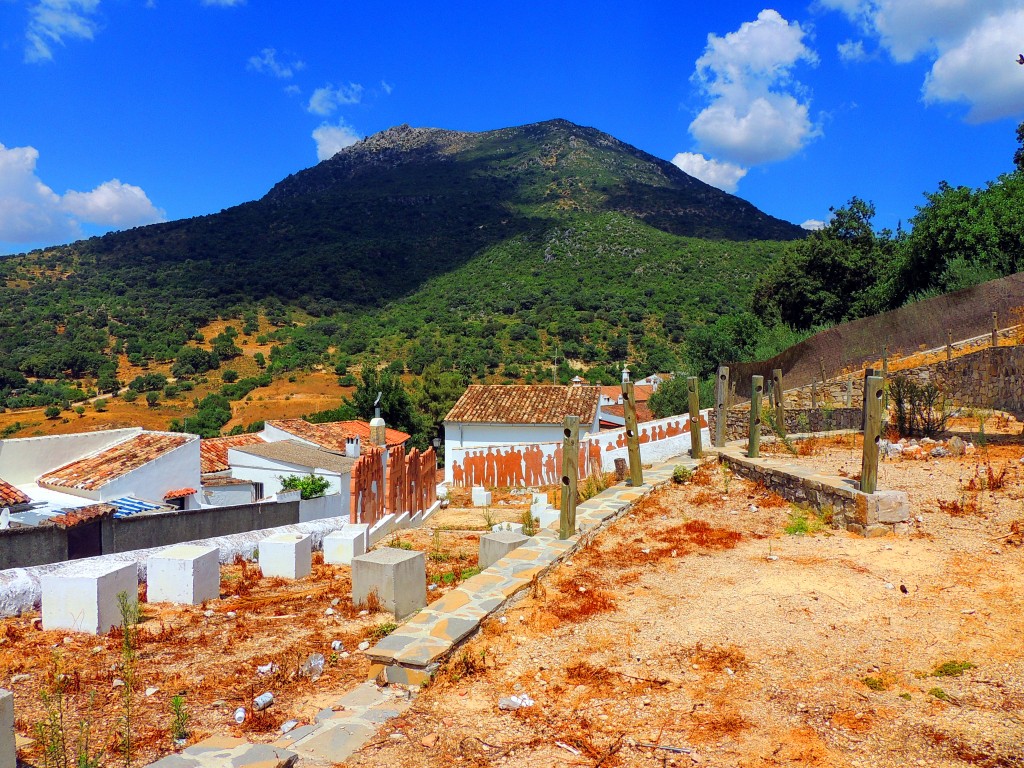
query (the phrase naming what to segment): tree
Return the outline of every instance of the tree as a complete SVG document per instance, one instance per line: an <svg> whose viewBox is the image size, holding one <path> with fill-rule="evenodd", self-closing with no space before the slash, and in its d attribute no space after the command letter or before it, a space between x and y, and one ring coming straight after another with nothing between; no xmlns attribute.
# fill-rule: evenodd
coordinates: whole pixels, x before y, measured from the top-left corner
<svg viewBox="0 0 1024 768"><path fill-rule="evenodd" d="M426 440L442 437L442 421L465 390L466 386L464 377L459 372L443 371L437 363L425 368L422 378L411 387L411 399L422 418Z"/></svg>
<svg viewBox="0 0 1024 768"><path fill-rule="evenodd" d="M1018 143L1018 147L1015 152L1013 158L1016 171L1020 172L1024 171L1024 122L1021 122L1016 129L1016 136Z"/></svg>
<svg viewBox="0 0 1024 768"><path fill-rule="evenodd" d="M226 383L232 383L238 380L239 376L238 371L231 369L225 369L222 374L222 380Z"/></svg>
<svg viewBox="0 0 1024 768"><path fill-rule="evenodd" d="M60 417L61 412L61 408L56 405L52 405L45 408L44 414L45 418L49 420L54 420Z"/></svg>
<svg viewBox="0 0 1024 768"><path fill-rule="evenodd" d="M294 475L279 478L283 489L286 490L300 490L301 499L306 500L324 495L324 493L329 487L329 481L323 477L310 473L309 475L301 477Z"/></svg>
<svg viewBox="0 0 1024 768"><path fill-rule="evenodd" d="M151 408L156 407L159 401L159 392L155 391L147 391L146 396L147 406Z"/></svg>
<svg viewBox="0 0 1024 768"><path fill-rule="evenodd" d="M366 420L372 419L376 413L374 404L379 392L381 395L380 408L382 417L389 426L412 434L417 431L417 425L411 401L400 379L388 370L378 372L372 364L365 364L363 368L360 381L350 399L342 400L353 406L359 418Z"/></svg>
<svg viewBox="0 0 1024 768"><path fill-rule="evenodd" d="M659 418L688 413L689 403L687 380L682 376L676 376L671 379L660 384L658 388L650 397L648 405L655 417Z"/></svg>

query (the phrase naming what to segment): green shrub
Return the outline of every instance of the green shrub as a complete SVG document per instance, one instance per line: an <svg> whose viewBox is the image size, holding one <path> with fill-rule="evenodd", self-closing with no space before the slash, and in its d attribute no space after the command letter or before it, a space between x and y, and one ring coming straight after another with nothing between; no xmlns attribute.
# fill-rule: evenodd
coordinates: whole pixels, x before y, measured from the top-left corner
<svg viewBox="0 0 1024 768"><path fill-rule="evenodd" d="M280 478L283 490L299 490L302 500L306 500L325 495L324 494L329 487L329 481L323 477L310 473L309 475L300 477L295 475Z"/></svg>

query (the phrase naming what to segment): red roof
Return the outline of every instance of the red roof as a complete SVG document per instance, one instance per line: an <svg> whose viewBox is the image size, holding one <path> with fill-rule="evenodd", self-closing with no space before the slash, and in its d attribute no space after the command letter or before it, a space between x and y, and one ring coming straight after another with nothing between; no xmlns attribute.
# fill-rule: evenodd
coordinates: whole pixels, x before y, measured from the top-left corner
<svg viewBox="0 0 1024 768"><path fill-rule="evenodd" d="M655 416L650 410L645 402L637 402L636 408L637 420L640 423L655 420ZM614 415L623 418L625 417L625 405L607 405L602 407L602 414Z"/></svg>
<svg viewBox="0 0 1024 768"><path fill-rule="evenodd" d="M368 422L356 421L342 421L317 424L313 424L301 419L288 419L282 420L266 421L267 424L330 451L345 452L347 440L359 438L364 444L369 442L370 428ZM411 436L395 429L386 429L385 439L388 447L393 447L404 444Z"/></svg>
<svg viewBox="0 0 1024 768"><path fill-rule="evenodd" d="M214 438L207 438L200 441L201 474L206 474L226 471L230 469L227 458L228 450L264 441L259 433L247 433L243 434Z"/></svg>
<svg viewBox="0 0 1024 768"><path fill-rule="evenodd" d="M95 490L181 446L189 441L189 437L164 433L145 432L86 458L72 462L39 477L39 484L71 489Z"/></svg>
<svg viewBox="0 0 1024 768"><path fill-rule="evenodd" d="M196 488L181 488L183 489L171 490L164 494L164 500L167 501L189 497L197 493Z"/></svg>
<svg viewBox="0 0 1024 768"><path fill-rule="evenodd" d="M514 385L470 385L446 417L444 421L470 423L539 424L561 424L567 415L579 415L582 425L592 424L599 404L600 388L594 386Z"/></svg>
<svg viewBox="0 0 1024 768"><path fill-rule="evenodd" d="M60 527L68 528L108 516L116 511L116 507L105 502L65 511L64 514L50 518L47 522Z"/></svg>
<svg viewBox="0 0 1024 768"><path fill-rule="evenodd" d="M368 422L360 421L341 421L334 424L342 425L353 434L359 437L362 442L368 444L370 433L370 426ZM411 436L405 432L385 427L385 440L388 448L396 447L404 444Z"/></svg>
<svg viewBox="0 0 1024 768"><path fill-rule="evenodd" d="M30 498L21 491L16 488L2 479L0 479L0 507L31 503Z"/></svg>

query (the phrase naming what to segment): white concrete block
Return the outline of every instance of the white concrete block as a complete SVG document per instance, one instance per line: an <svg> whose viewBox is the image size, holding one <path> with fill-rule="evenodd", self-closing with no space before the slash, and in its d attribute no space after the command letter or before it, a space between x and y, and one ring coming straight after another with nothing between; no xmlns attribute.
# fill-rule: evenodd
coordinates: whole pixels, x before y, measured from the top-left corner
<svg viewBox="0 0 1024 768"><path fill-rule="evenodd" d="M148 559L147 568L147 601L151 603L162 602L196 605L219 597L220 587L219 548L210 546L181 544L166 549Z"/></svg>
<svg viewBox="0 0 1024 768"><path fill-rule="evenodd" d="M358 606L366 604L369 594L374 591L382 608L393 612L397 620L401 620L426 606L425 554L421 552L385 547L352 559L352 587L353 603Z"/></svg>
<svg viewBox="0 0 1024 768"><path fill-rule="evenodd" d="M530 511L533 516L536 517L542 512L547 511L551 509L550 505L545 501L543 502L536 502L531 504Z"/></svg>
<svg viewBox="0 0 1024 768"><path fill-rule="evenodd" d="M472 488L472 502L475 507L483 507L491 505L492 494L483 487L477 486Z"/></svg>
<svg viewBox="0 0 1024 768"><path fill-rule="evenodd" d="M85 560L41 578L42 604L42 621L44 629L68 629L94 634L107 633L111 627L120 626L122 621L117 594L125 592L133 602L137 600L138 572L136 563L111 563Z"/></svg>
<svg viewBox="0 0 1024 768"><path fill-rule="evenodd" d="M536 505L540 505L543 507L547 507L549 503L548 497L547 493L539 492L533 492L531 500L531 506Z"/></svg>
<svg viewBox="0 0 1024 768"><path fill-rule="evenodd" d="M535 519L539 520L539 528L542 529L547 528L553 524L558 524L560 520L560 510L552 509L551 508L535 513L531 513Z"/></svg>
<svg viewBox="0 0 1024 768"><path fill-rule="evenodd" d="M324 537L323 541L324 563L339 565L350 565L353 558L365 554L368 548L369 526L364 524L346 524L342 529L333 532Z"/></svg>
<svg viewBox="0 0 1024 768"><path fill-rule="evenodd" d="M0 768L16 768L17 763L15 734L14 729L14 696L12 692L4 689L0 689Z"/></svg>
<svg viewBox="0 0 1024 768"><path fill-rule="evenodd" d="M410 512L403 512L395 516L394 523L394 529L402 529L410 527Z"/></svg>
<svg viewBox="0 0 1024 768"><path fill-rule="evenodd" d="M504 531L481 535L479 543L479 554L478 559L480 568L485 569L509 553L529 541L528 537L519 532Z"/></svg>
<svg viewBox="0 0 1024 768"><path fill-rule="evenodd" d="M492 532L505 532L522 533L524 524L520 523L504 522L506 523L497 523L492 526Z"/></svg>
<svg viewBox="0 0 1024 768"><path fill-rule="evenodd" d="M303 578L311 573L312 547L312 539L310 535L283 533L261 540L258 547L260 568L265 577L278 577L292 579Z"/></svg>

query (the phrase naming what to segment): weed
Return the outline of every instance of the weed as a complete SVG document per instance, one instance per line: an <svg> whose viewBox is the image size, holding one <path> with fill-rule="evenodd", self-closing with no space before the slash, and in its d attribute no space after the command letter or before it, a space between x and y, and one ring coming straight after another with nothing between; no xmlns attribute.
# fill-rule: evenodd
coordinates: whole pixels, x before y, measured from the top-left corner
<svg viewBox="0 0 1024 768"><path fill-rule="evenodd" d="M766 410L761 412L761 420L763 424L767 425L779 441L789 453L795 456L797 455L797 450L793 443L785 433L783 429L778 423L774 412L770 410Z"/></svg>
<svg viewBox="0 0 1024 768"><path fill-rule="evenodd" d="M439 562L446 562L451 558L450 554L443 552L441 542L441 531L435 528L432 534L431 549L429 557L432 561Z"/></svg>
<svg viewBox="0 0 1024 768"><path fill-rule="evenodd" d="M961 517L979 514L979 509L976 501L972 499L966 499L962 497L960 500L944 501L946 500L938 500L937 505L941 511L953 517Z"/></svg>
<svg viewBox="0 0 1024 768"><path fill-rule="evenodd" d="M797 424L799 433L806 434L811 432L811 427L809 418L806 412L802 412L797 415Z"/></svg>
<svg viewBox="0 0 1024 768"><path fill-rule="evenodd" d="M931 675L937 677L956 677L971 669L976 667L971 661L949 661L936 666Z"/></svg>
<svg viewBox="0 0 1024 768"><path fill-rule="evenodd" d="M799 508L793 508L789 515L790 519L783 529L786 534L793 535L812 535L822 531L825 527L824 522L817 516Z"/></svg>
<svg viewBox="0 0 1024 768"><path fill-rule="evenodd" d="M179 694L172 697L170 704L172 717L170 732L172 740L177 741L181 741L188 738L188 724L190 716L185 707L185 697Z"/></svg>
<svg viewBox="0 0 1024 768"><path fill-rule="evenodd" d="M413 546L412 543L399 538L395 533L389 541L387 546L394 548L405 550L412 550Z"/></svg>
<svg viewBox="0 0 1024 768"><path fill-rule="evenodd" d="M538 525L538 521L533 516L531 510L526 510L522 513L521 522L523 535L532 537L537 533Z"/></svg>
<svg viewBox="0 0 1024 768"><path fill-rule="evenodd" d="M943 701L948 701L950 697L942 688L938 687L934 687L928 691L928 695L932 696L937 699Z"/></svg>
<svg viewBox="0 0 1024 768"><path fill-rule="evenodd" d="M684 484L692 480L693 472L684 466L682 465L676 465L673 470L672 479L673 483L680 484Z"/></svg>
<svg viewBox="0 0 1024 768"><path fill-rule="evenodd" d="M728 494L730 485L733 475L731 471L724 463L721 467L721 471L724 493Z"/></svg>
<svg viewBox="0 0 1024 768"><path fill-rule="evenodd" d="M136 596L121 591L117 596L121 620L122 645L119 672L124 684L121 689L123 711L121 740L126 768L130 768L132 763L134 699L136 684L136 667L140 611Z"/></svg>
<svg viewBox="0 0 1024 768"><path fill-rule="evenodd" d="M881 678L877 677L868 676L861 679L861 681L865 686L874 691L879 692L887 690L889 685Z"/></svg>
<svg viewBox="0 0 1024 768"><path fill-rule="evenodd" d="M987 467L987 481L988 489L992 491L1003 489L1006 483L1009 466L1004 466L997 476L993 470L990 463Z"/></svg>
<svg viewBox="0 0 1024 768"><path fill-rule="evenodd" d="M488 531L492 530L494 525L497 523L493 513L489 507L485 507L481 512L485 526Z"/></svg>
<svg viewBox="0 0 1024 768"><path fill-rule="evenodd" d="M389 635L398 628L398 624L394 622L384 622L379 624L370 631L370 638L375 641L378 641Z"/></svg>
<svg viewBox="0 0 1024 768"><path fill-rule="evenodd" d="M904 693L899 694L899 698L909 701L912 699L911 694L906 692Z"/></svg>

